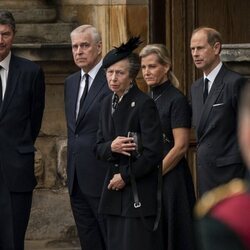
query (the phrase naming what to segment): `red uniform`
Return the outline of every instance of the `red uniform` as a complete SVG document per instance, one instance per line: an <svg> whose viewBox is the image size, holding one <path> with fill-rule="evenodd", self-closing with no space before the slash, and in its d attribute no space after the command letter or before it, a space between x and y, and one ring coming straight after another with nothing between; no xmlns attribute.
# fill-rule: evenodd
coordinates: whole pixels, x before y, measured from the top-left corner
<svg viewBox="0 0 250 250"><path fill-rule="evenodd" d="M198 250L246 250L250 250L250 194L248 184L240 180L234 180L227 184L213 190L204 195L197 205L196 208L196 213L197 217L195 231L196 231L197 247Z"/></svg>

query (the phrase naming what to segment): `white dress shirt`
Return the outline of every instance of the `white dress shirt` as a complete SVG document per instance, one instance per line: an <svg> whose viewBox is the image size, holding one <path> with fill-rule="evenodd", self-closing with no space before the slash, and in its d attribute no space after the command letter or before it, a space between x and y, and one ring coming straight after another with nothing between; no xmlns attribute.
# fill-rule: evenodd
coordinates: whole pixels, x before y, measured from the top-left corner
<svg viewBox="0 0 250 250"><path fill-rule="evenodd" d="M2 82L2 99L3 101L4 97L6 90L8 75L9 70L9 66L11 55L11 51L6 58L0 62L0 64L2 67L2 69L0 71L0 75Z"/></svg>
<svg viewBox="0 0 250 250"><path fill-rule="evenodd" d="M84 72L81 68L81 80L78 93L78 97L76 107L76 117L78 117L79 110L81 97L84 90L85 84L85 74L88 74L89 76L89 84L88 89L89 91L92 85L93 81L102 65L102 59L95 67L88 72Z"/></svg>
<svg viewBox="0 0 250 250"><path fill-rule="evenodd" d="M221 62L206 76L204 73L204 81L206 77L209 80L208 85L208 93L209 93L212 87L214 81L222 66L222 62Z"/></svg>

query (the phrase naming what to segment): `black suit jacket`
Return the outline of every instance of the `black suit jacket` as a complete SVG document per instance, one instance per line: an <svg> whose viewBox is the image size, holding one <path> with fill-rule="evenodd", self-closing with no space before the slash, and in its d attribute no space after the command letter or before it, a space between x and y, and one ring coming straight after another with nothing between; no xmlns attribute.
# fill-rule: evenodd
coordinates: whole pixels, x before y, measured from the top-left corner
<svg viewBox="0 0 250 250"><path fill-rule="evenodd" d="M243 165L237 138L237 126L238 102L240 90L246 80L243 77L236 73L229 70L223 65L215 79L205 104L203 104L203 78L199 79L192 85L191 90L193 121L193 125L196 131L197 139L197 159L198 181L201 194L212 188L228 181L235 177L243 177L244 175L245 169Z"/></svg>
<svg viewBox="0 0 250 250"><path fill-rule="evenodd" d="M130 181L130 176L131 170L129 167L129 157L116 153L112 153L111 148L112 141L118 136L127 136L128 132L137 132L140 136L141 144L141 154L139 158L134 160L132 164L133 172L137 183L139 198L142 204L141 211L143 215L156 215L156 203L158 165L161 161L163 156L163 144L162 133L159 115L154 101L148 96L140 91L137 86L133 86L118 105L112 116L111 111L111 107L112 97L110 96L104 100L101 112L100 121L97 139L97 154L99 158L109 163L109 169L105 181L102 195L100 203L100 213L127 216L134 216L139 217L140 209L133 208L133 196ZM107 186L115 173L121 173L123 179L127 184L121 191L108 190Z"/></svg>
<svg viewBox="0 0 250 250"><path fill-rule="evenodd" d="M0 109L0 163L4 179L10 191L17 192L25 192L32 191L36 184L36 180L34 174L34 151L35 153L34 143L38 134L40 129L44 107L44 100L45 92L44 75L40 67L32 62L23 58L17 57L12 54L10 62L9 69L6 91L3 102Z"/></svg>
<svg viewBox="0 0 250 250"><path fill-rule="evenodd" d="M70 195L72 192L75 172L77 173L78 181L82 192L92 196L99 197L100 195L106 172L106 168L104 163L96 159L94 152L96 141L96 136L98 125L99 115L102 101L105 96L111 93L108 87L104 69L101 67L95 78L85 100L82 110L79 111L79 116L76 122L76 105L81 75L79 71L68 77L65 81L65 109L67 122L68 140L67 164L68 184Z"/></svg>

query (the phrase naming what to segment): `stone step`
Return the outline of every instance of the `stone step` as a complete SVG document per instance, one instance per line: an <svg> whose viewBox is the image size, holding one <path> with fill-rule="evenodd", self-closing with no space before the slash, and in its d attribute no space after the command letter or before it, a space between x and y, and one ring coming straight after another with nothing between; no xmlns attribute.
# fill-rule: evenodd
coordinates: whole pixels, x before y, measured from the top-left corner
<svg viewBox="0 0 250 250"><path fill-rule="evenodd" d="M20 43L18 44L14 43L12 49L13 52L17 55L21 57L23 57L33 61L37 61L41 62L46 61L59 61L64 62L73 60L72 56L71 45L70 43L28 43L30 44L24 43Z"/></svg>
<svg viewBox="0 0 250 250"><path fill-rule="evenodd" d="M22 9L8 9L13 15L16 21L16 23L51 23L55 22L57 17L57 13L55 8L38 8L34 6L29 6L28 8Z"/></svg>
<svg viewBox="0 0 250 250"><path fill-rule="evenodd" d="M25 243L25 250L81 250L81 248L78 240L76 239L77 240L65 241L57 241L39 240L26 240Z"/></svg>
<svg viewBox="0 0 250 250"><path fill-rule="evenodd" d="M70 33L74 28L74 24L68 23L43 23L41 24L17 24L16 27L17 31L14 43L70 43Z"/></svg>
<svg viewBox="0 0 250 250"><path fill-rule="evenodd" d="M17 0L1 0L0 3L0 9L9 9L7 10L14 9L22 9L35 7L39 8L44 7L52 7L56 6L56 4L54 0Z"/></svg>

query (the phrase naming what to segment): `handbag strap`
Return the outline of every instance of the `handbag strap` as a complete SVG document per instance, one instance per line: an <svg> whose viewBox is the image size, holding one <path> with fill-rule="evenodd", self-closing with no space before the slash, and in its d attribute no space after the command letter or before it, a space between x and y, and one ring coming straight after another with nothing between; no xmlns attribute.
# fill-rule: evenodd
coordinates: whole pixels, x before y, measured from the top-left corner
<svg viewBox="0 0 250 250"><path fill-rule="evenodd" d="M162 200L162 164L159 164L158 167L158 175L157 194L157 211L156 218L154 222L153 228L148 225L146 221L144 215L143 217L141 209L142 205L139 199L138 191L137 186L134 175L132 169L131 156L129 160L129 165L131 170L131 174L130 177L133 195L134 201L134 207L135 209L139 209L140 217L141 218L143 223L147 230L153 232L157 230L160 220L161 216Z"/></svg>

